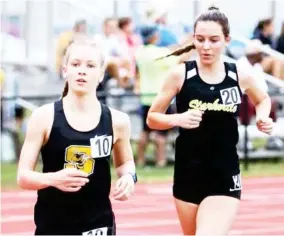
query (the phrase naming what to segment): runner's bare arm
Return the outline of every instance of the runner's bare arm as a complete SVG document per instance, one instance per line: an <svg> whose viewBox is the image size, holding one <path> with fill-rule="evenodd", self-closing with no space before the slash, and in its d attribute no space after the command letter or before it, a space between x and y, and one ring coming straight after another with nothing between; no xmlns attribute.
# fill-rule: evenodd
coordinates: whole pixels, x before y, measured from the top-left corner
<svg viewBox="0 0 284 236"><path fill-rule="evenodd" d="M177 114L171 114L169 115L165 113L171 102L180 90L183 84L185 77L185 64L179 64L173 68L170 72L165 81L160 92L158 94L154 100L149 111L147 119L147 123L150 128L158 130L169 129L177 125L175 123L175 118Z"/></svg>
<svg viewBox="0 0 284 236"><path fill-rule="evenodd" d="M29 121L28 125L25 140L21 152L18 166L17 181L18 185L23 188L32 190L45 188L49 186L49 173L41 173L34 171L37 161L40 150L46 139L48 123L53 122L49 119L53 117L53 108L52 104L48 104L35 110L32 114Z"/></svg>
<svg viewBox="0 0 284 236"><path fill-rule="evenodd" d="M262 89L257 85L260 84L256 81L257 79L245 72L244 68L240 66L237 67L238 71L240 86L245 93L246 93L253 103L255 105L257 118L258 117L269 117L271 109L271 101L269 95Z"/></svg>
<svg viewBox="0 0 284 236"><path fill-rule="evenodd" d="M17 182L19 186L25 189L33 190L37 190L42 189L48 187L53 187L57 188L62 191L70 192L74 192L79 190L89 181L86 173L75 168L63 168L55 172L43 173L35 171L36 164L41 147L47 142L50 131L52 126L54 113L54 108L53 104L47 104L33 112L29 122L25 140L21 153L18 167Z"/></svg>
<svg viewBox="0 0 284 236"><path fill-rule="evenodd" d="M130 141L131 135L131 133L130 120L128 115L119 111L112 109L111 110L113 119L114 135L114 145L113 149L114 163L118 177L120 177L126 174L131 173L135 173L135 165Z"/></svg>

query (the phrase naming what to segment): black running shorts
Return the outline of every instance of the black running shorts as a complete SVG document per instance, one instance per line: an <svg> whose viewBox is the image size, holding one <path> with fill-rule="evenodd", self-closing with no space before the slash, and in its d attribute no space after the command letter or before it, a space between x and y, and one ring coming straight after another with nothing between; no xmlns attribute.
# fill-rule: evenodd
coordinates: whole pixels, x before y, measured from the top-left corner
<svg viewBox="0 0 284 236"><path fill-rule="evenodd" d="M183 173L175 173L175 178L173 188L173 194L175 198L183 201L192 203L196 204L200 204L206 197L211 196L225 196L232 197L237 199L241 199L241 190L242 188L241 177L239 169L235 170L226 170L208 169L200 167L194 166Z"/></svg>

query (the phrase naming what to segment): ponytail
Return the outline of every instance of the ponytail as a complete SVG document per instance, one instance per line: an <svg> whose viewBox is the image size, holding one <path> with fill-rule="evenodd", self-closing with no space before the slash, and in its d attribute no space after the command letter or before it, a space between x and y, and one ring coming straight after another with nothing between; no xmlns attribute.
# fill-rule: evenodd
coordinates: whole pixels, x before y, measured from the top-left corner
<svg viewBox="0 0 284 236"><path fill-rule="evenodd" d="M187 45L178 49L167 55L163 57L158 58L155 60L158 60L166 58L172 56L178 56L191 51L193 49L195 49L195 45L194 44L191 44Z"/></svg>
<svg viewBox="0 0 284 236"><path fill-rule="evenodd" d="M65 84L62 94L62 98L66 96L68 93L69 88L68 83L66 80Z"/></svg>

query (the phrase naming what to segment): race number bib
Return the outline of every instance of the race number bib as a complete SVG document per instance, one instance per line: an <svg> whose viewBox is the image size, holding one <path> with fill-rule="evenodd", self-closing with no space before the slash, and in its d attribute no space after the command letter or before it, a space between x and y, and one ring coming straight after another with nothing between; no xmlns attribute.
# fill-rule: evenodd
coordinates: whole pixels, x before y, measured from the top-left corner
<svg viewBox="0 0 284 236"><path fill-rule="evenodd" d="M220 91L221 96L223 104L226 105L239 104L241 103L241 99L239 91L237 86L233 87L221 90Z"/></svg>
<svg viewBox="0 0 284 236"><path fill-rule="evenodd" d="M108 228L106 227L102 227L104 228L99 228L88 231L82 233L83 236L92 236L99 235L104 236L102 235L107 235L107 232Z"/></svg>
<svg viewBox="0 0 284 236"><path fill-rule="evenodd" d="M101 136L95 136L94 138L90 139L91 147L91 154L92 158L101 158L110 155L112 146L112 136L108 136L105 135Z"/></svg>

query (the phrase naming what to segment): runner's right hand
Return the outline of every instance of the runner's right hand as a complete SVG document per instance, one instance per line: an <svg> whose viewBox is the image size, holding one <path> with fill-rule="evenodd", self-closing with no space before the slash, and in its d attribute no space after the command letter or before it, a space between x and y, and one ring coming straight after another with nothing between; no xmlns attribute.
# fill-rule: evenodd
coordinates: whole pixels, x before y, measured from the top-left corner
<svg viewBox="0 0 284 236"><path fill-rule="evenodd" d="M199 110L189 110L183 113L177 114L176 113L176 118L175 116L176 121L176 125L185 129L193 129L199 127L200 123L202 120L202 116L204 112L203 112Z"/></svg>
<svg viewBox="0 0 284 236"><path fill-rule="evenodd" d="M62 191L69 192L75 192L81 189L85 184L89 182L88 176L85 172L78 170L75 168L65 168L65 169L52 173L50 180L50 185Z"/></svg>

